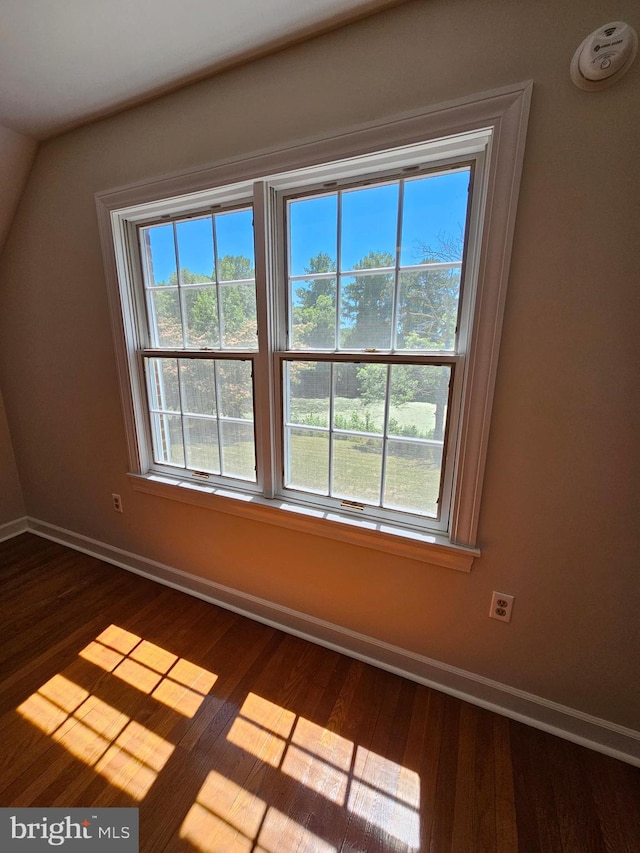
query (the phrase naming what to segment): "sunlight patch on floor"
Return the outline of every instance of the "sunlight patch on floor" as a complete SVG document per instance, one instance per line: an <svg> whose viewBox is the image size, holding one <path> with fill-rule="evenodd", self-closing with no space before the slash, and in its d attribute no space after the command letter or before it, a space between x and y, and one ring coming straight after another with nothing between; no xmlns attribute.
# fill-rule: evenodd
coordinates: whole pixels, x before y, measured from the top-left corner
<svg viewBox="0 0 640 853"><path fill-rule="evenodd" d="M296 719L295 714L250 692L227 736L228 740L235 745L251 753L264 762L274 767L280 766L287 744L287 739L291 732Z"/></svg>
<svg viewBox="0 0 640 853"><path fill-rule="evenodd" d="M180 837L187 840L198 850L210 853L279 853L292 850L309 853L336 853L336 848L281 812L267 805L265 801L249 792L217 772L212 771L199 792L197 800L188 812L181 828Z"/></svg>
<svg viewBox="0 0 640 853"><path fill-rule="evenodd" d="M231 779L211 768L182 824L179 835L202 853L281 853L292 849L302 853L338 853L331 841L335 826L354 831L354 837L374 837L385 842L385 849L417 851L420 846L420 778L415 772L255 693L248 694L227 732ZM113 624L80 651L78 656L102 672L88 671L102 697L122 697L124 708L135 707L129 687L162 704L143 711L146 726L73 680L86 681L86 672L75 663L51 678L17 708L18 713L70 753L138 802L143 800L173 754L176 746L148 727L155 718L166 732L171 710L185 717L193 717L217 681L217 675ZM327 829L318 834L318 813ZM129 685L124 694L113 679ZM313 831L306 825L314 818Z"/></svg>
<svg viewBox="0 0 640 853"><path fill-rule="evenodd" d="M19 706L17 711L81 761L137 800L144 797L173 751L174 746L131 719L126 715L76 685L61 675L57 675ZM85 699L78 701L85 694Z"/></svg>
<svg viewBox="0 0 640 853"><path fill-rule="evenodd" d="M338 805L344 805L348 784L348 773L351 767L354 745L345 738L300 716L296 722L282 767L283 772L312 790L326 797Z"/></svg>
<svg viewBox="0 0 640 853"><path fill-rule="evenodd" d="M217 680L217 676L189 661L178 657L158 646L112 624L79 653L80 657L96 665L132 686L156 699L184 716L190 717L194 715Z"/></svg>
<svg viewBox="0 0 640 853"><path fill-rule="evenodd" d="M376 827L376 836L388 839L389 849L419 850L420 844L420 780L418 774L319 725L251 692L247 697L229 731L226 740L263 764L276 769L301 787L300 796L292 794L300 809L303 792L313 793L343 812L343 822L347 826L354 817L363 826ZM220 774L211 772L182 826L181 835L202 851L257 851L261 853L278 853L285 850L308 851L312 853L335 853L335 847L268 803L260 787L255 788L261 798ZM278 782L260 780L259 763L248 778L247 786L263 785L266 793ZM331 808L326 808L327 817L331 817Z"/></svg>
<svg viewBox="0 0 640 853"><path fill-rule="evenodd" d="M18 713L110 782L137 800L143 799L176 747L159 735L74 682L63 672L54 676L17 708ZM193 717L216 681L216 675L151 643L115 625L111 625L78 653L80 657L183 716ZM99 684L103 690L109 688L103 679Z"/></svg>
<svg viewBox="0 0 640 853"><path fill-rule="evenodd" d="M206 842L206 850L237 851L252 850L252 840L257 836L266 813L267 803L217 772L211 771L207 777L198 795L197 800L188 813L182 826L181 837L188 839L200 850Z"/></svg>

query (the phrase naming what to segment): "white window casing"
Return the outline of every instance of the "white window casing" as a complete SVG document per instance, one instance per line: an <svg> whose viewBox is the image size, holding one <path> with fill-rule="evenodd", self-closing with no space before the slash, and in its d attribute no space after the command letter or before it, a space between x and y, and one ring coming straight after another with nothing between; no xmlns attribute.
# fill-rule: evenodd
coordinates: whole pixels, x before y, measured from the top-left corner
<svg viewBox="0 0 640 853"><path fill-rule="evenodd" d="M333 135L217 163L202 169L96 194L96 200L127 439L130 477L136 490L372 548L467 572L481 551L477 539L483 476L532 84L526 83L391 117ZM371 181L396 178L413 169L449 169L467 163L473 173L455 351L439 353L296 349L286 342L287 305L283 234L285 202L293 194L312 193L324 185L346 186L364 176ZM454 378L449 399L446 447L437 516L421 519L382 508L352 513L346 501L292 490L284 485L282 364L300 360L337 363L448 365ZM146 314L138 235L140 227L200 214L215 214L221 207L253 206L258 349L247 351L171 349L152 345ZM253 375L256 483L231 480L155 463L144 369L145 358L181 359L244 359L252 363ZM381 490L383 494L385 464L382 460Z"/></svg>

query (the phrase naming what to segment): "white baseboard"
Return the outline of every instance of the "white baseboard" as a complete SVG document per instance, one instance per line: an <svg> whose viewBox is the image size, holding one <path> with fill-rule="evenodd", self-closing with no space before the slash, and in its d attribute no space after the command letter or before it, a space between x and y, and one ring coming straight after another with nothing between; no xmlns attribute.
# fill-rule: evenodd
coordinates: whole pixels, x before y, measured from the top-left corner
<svg viewBox="0 0 640 853"><path fill-rule="evenodd" d="M26 516L13 521L0 525L0 542L4 541L28 531L28 520Z"/></svg>
<svg viewBox="0 0 640 853"><path fill-rule="evenodd" d="M37 535L54 541L160 583L312 642L389 671L484 708L634 765L640 766L640 732L619 725L470 672L415 653L303 613L199 577L30 517L24 528Z"/></svg>

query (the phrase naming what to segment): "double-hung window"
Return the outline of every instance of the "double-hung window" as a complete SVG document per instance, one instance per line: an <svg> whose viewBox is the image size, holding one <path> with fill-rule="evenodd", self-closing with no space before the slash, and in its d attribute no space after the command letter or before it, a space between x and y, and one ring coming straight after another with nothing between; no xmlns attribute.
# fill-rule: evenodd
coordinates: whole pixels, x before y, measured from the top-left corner
<svg viewBox="0 0 640 853"><path fill-rule="evenodd" d="M480 486L529 91L525 86L433 114L409 116L333 139L214 167L191 177L150 185L98 196L111 292L130 451L130 466L137 488L256 517L313 531L411 555L458 568L469 568L474 553Z"/></svg>

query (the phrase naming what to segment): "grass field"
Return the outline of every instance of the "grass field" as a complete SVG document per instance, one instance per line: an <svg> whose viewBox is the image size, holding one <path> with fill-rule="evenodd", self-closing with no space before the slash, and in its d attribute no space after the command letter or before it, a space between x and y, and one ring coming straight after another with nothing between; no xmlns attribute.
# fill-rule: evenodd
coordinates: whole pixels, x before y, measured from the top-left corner
<svg viewBox="0 0 640 853"><path fill-rule="evenodd" d="M436 516L440 477L439 453L426 446L390 443L386 466L385 490L383 501L385 506ZM349 436L334 436L332 495L365 503L379 504L382 470L382 440ZM297 429L291 431L289 442L291 464L287 486L328 495L329 469L329 433L313 432L309 430Z"/></svg>
<svg viewBox="0 0 640 853"><path fill-rule="evenodd" d="M389 416L402 428L415 427L419 435L428 436L433 433L435 422L435 404L420 402L411 402L400 405L391 405ZM368 414L373 427L370 431L383 433L384 401L364 404L356 399L344 397L334 397L334 413L348 420L355 416L363 422ZM328 426L329 418L329 398L305 398L297 397L290 400L290 422L302 425L317 421L316 425Z"/></svg>
<svg viewBox="0 0 640 853"><path fill-rule="evenodd" d="M379 505L382 476L383 438L354 434L337 434L305 428L305 422L319 426L328 425L329 399L299 399L292 401L289 421L300 425L286 428L286 438L289 457L285 485L289 488ZM440 484L441 448L421 442L397 441L388 439L383 506L413 512L432 517L436 516ZM255 482L255 453L251 425L247 422L242 433L229 433L222 452L222 474ZM391 407L390 415L398 425L394 431L398 436L408 429L415 429L418 435L432 435L435 408L432 404L415 402ZM384 409L382 402L364 406L352 399L337 397L333 409L344 421L366 423L369 432L382 432ZM214 424L209 421L212 432L208 435L193 435L188 450L187 467L216 473L220 471ZM172 464L185 465L181 433L173 431L170 451ZM329 484L329 441L333 439L333 479Z"/></svg>

